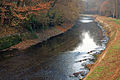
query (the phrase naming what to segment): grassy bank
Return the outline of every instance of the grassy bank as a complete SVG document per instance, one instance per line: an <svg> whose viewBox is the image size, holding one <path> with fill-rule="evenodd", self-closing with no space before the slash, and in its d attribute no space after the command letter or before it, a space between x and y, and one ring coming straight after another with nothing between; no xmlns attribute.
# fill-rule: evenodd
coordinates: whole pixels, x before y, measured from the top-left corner
<svg viewBox="0 0 120 80"><path fill-rule="evenodd" d="M8 48L21 42L22 40L21 36L19 34L15 34L13 35L6 36L4 37L0 37L0 50L2 50Z"/></svg>
<svg viewBox="0 0 120 80"><path fill-rule="evenodd" d="M22 42L21 42L16 45L9 47L13 49L16 48L20 50L26 49L27 48L38 43L46 40L53 36L59 35L60 34L66 31L72 27L74 25L72 24L63 24L62 26L58 26L44 30L43 30L39 32L32 33L30 34L31 33L26 33L22 35ZM65 27L62 27L63 26Z"/></svg>
<svg viewBox="0 0 120 80"><path fill-rule="evenodd" d="M120 23L119 25L120 21L119 23L120 20L118 20L111 18L101 16L97 16L96 19L96 21L100 23L102 26L103 24L103 28L105 28L107 32L106 33L109 37L110 39L108 45L107 43L107 48L101 53L94 65L94 66L91 67L90 71L84 80L120 80L120 38L119 40L120 36Z"/></svg>

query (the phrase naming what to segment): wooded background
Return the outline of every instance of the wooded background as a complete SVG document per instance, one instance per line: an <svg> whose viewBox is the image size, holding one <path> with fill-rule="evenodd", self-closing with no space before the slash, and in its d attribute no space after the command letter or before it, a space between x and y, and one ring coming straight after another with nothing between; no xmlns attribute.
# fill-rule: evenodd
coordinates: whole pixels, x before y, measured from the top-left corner
<svg viewBox="0 0 120 80"><path fill-rule="evenodd" d="M115 18L120 18L120 0L86 0L86 6L87 4L86 8L86 12L89 13L98 14L103 16L107 16Z"/></svg>
<svg viewBox="0 0 120 80"><path fill-rule="evenodd" d="M64 23L69 23L74 22L75 19L79 18L80 14L80 13L97 14L104 16L107 16L115 18L120 18L120 0L0 0L0 28L10 27L15 28L14 32L16 29L21 32L26 31L26 30L31 32L43 29L45 29L56 26L57 25L61 25Z"/></svg>

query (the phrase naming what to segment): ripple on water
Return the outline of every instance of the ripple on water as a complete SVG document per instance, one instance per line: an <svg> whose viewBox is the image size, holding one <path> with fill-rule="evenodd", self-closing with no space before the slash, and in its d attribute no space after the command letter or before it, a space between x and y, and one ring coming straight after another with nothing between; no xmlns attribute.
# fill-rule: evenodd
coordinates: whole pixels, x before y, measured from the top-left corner
<svg viewBox="0 0 120 80"><path fill-rule="evenodd" d="M92 20L87 20L83 19L85 20L80 20L80 22L85 23L90 23L94 21Z"/></svg>
<svg viewBox="0 0 120 80"><path fill-rule="evenodd" d="M98 44L94 41L93 37L90 36L90 32L88 30L87 32L83 32L82 35L83 36L82 39L82 43L79 43L73 51L69 51L63 52L59 55L51 58L45 65L49 66L48 67L48 69L43 69L45 68L38 70L36 71L38 72L33 73L33 75L28 77L31 78L36 76L40 77L38 76L48 77L48 80L78 80L85 77L89 71L90 70L85 67L85 66L89 64L93 64L95 62L93 62L95 58L94 59L94 54L98 54L103 50L107 47L106 46L105 44L107 43L108 39L106 36L99 42L103 43L100 45L96 45ZM85 23L89 23L94 21L90 18L88 17L84 17L80 19L80 22Z"/></svg>
<svg viewBox="0 0 120 80"><path fill-rule="evenodd" d="M107 47L106 46L105 44L108 42L108 36L107 38L104 34L104 31L101 26L101 28L103 32L103 36L104 36L103 40L100 40L101 44L102 45L96 45L98 44L94 41L93 37L90 36L91 33L89 32L90 30L82 32L83 33L78 36L82 36L81 35L83 36L81 40L82 40L73 50L73 47L72 46L73 51L60 52L62 53L59 55L55 55L57 56L49 57L51 58L47 60L49 61L44 62L44 64L40 64L34 65L36 67L29 68L26 70L24 70L24 72L28 72L30 74L24 75L21 72L20 77L21 75L21 74L25 77L22 78L24 78L23 80L41 79L42 80L78 80L85 77L86 75L89 71L90 70L85 67L87 64L91 64L95 63L93 62L95 58L94 59L94 54L98 54ZM89 17L82 17L79 21L82 23L90 23L93 22L93 19ZM96 25L92 24L94 26L91 26L90 27L93 27L88 29L92 29L98 26L96 26ZM83 26L81 27L83 28L85 27L84 25L86 24L82 24ZM89 27L89 26L89 25L90 24L85 25L88 26L85 29ZM81 24L79 25L77 26L80 26ZM81 28L80 30L82 31ZM52 43L51 45L53 45ZM17 76L19 76L18 74ZM36 57L35 58L36 60Z"/></svg>

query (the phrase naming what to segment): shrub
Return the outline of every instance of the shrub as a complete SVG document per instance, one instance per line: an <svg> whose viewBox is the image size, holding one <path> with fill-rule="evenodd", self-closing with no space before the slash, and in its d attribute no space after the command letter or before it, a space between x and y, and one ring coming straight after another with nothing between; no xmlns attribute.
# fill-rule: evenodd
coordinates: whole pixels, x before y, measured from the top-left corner
<svg viewBox="0 0 120 80"><path fill-rule="evenodd" d="M21 35L16 34L14 35L7 36L5 37L1 37L0 40L0 50L2 50L8 48L21 42L22 40L20 36Z"/></svg>
<svg viewBox="0 0 120 80"><path fill-rule="evenodd" d="M22 38L22 40L35 39L39 38L38 37L36 33L34 32L30 32L32 33L25 33L21 34Z"/></svg>

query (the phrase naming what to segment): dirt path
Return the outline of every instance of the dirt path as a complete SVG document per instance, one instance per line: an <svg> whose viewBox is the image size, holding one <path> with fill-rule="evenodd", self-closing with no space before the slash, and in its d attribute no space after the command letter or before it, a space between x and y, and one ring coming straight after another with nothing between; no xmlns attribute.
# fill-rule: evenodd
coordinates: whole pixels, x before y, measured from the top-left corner
<svg viewBox="0 0 120 80"><path fill-rule="evenodd" d="M93 67L91 68L89 73L87 75L83 80L87 80L86 79L93 71L100 63L102 60L106 55L110 46L108 45L111 45L116 41L116 36L115 39L111 42L109 42L109 44L108 43L107 47L104 52L100 55L98 59L95 63ZM117 37L117 32L116 35Z"/></svg>
<svg viewBox="0 0 120 80"><path fill-rule="evenodd" d="M112 57L109 55L114 55L119 54L119 50L118 51L110 48L115 45L116 45L116 42L120 41L119 39L120 37L120 32L118 28L120 27L119 25L118 25L114 22L106 21L105 23L104 19L107 20L105 19L109 20L109 19L102 17L102 19L99 15L98 18L101 20L97 20L101 23L102 23L106 24L104 26L107 30L108 28L107 33L110 31L109 37L110 39L109 44L108 42L107 47L98 58L98 59L95 63L90 70L90 71L87 75L83 80L102 80L100 79L105 80L116 80L120 74L120 69L118 64L120 64L119 62L120 58L120 57L118 57L119 55L115 57L116 56L112 56ZM110 65L108 70L105 69L107 65ZM104 69L102 70L98 69L98 67L102 67ZM119 47L120 46L114 48L120 49L119 48ZM115 52L110 54L110 51L113 52ZM116 65L114 67L114 65L116 61ZM108 26L108 23L112 23L110 24ZM106 64L103 62L107 62ZM110 70L110 69L114 69L112 70L114 71ZM107 60L109 59L110 61ZM114 59L111 59L112 58Z"/></svg>

